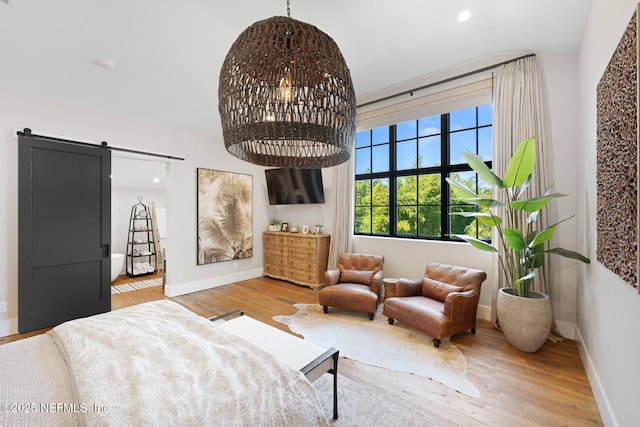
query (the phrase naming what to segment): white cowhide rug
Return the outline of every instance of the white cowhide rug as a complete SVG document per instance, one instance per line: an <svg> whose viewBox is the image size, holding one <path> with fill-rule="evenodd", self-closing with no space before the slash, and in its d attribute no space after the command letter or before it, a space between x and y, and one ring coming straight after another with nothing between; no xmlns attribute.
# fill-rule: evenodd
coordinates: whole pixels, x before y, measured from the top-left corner
<svg viewBox="0 0 640 427"><path fill-rule="evenodd" d="M290 316L273 316L274 320L288 325L290 330L303 336L306 340L325 348L333 347L339 350L340 356L359 361L370 365L430 378L471 397L480 397L480 391L466 378L467 364L462 353L448 340L443 340L439 348L434 347L430 336L414 329L402 326L399 321L389 326L386 316L381 315L381 306L373 321L369 321L367 314L342 310L330 307L327 314L323 313L322 306L315 304L294 304L299 311Z"/></svg>

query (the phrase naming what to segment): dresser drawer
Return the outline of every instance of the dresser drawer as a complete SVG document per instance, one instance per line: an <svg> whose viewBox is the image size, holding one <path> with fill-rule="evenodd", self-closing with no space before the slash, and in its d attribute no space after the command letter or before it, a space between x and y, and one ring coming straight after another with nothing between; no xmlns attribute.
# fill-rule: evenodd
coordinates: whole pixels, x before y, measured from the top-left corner
<svg viewBox="0 0 640 427"><path fill-rule="evenodd" d="M310 261L306 261L293 258L290 258L287 264L290 270L296 270L310 272L316 272L317 267L317 263L312 260Z"/></svg>
<svg viewBox="0 0 640 427"><path fill-rule="evenodd" d="M288 277L289 269L286 265L269 265L265 264L264 267L264 275L274 276L280 278L284 278Z"/></svg>
<svg viewBox="0 0 640 427"><path fill-rule="evenodd" d="M286 258L288 256L289 250L286 246L265 246L265 259L268 255Z"/></svg>
<svg viewBox="0 0 640 427"><path fill-rule="evenodd" d="M303 261L310 262L315 264L317 261L317 254L315 250L311 250L307 248L295 248L290 251L289 255L289 259L298 261L302 262Z"/></svg>
<svg viewBox="0 0 640 427"><path fill-rule="evenodd" d="M305 249L311 249L315 251L317 246L317 239L313 238L297 237L298 238L291 237L289 240L289 246L298 249L298 248Z"/></svg>
<svg viewBox="0 0 640 427"><path fill-rule="evenodd" d="M289 272L290 278L294 281L298 281L306 283L313 284L319 283L317 279L317 275L313 272L299 270L294 268L289 268Z"/></svg>
<svg viewBox="0 0 640 427"><path fill-rule="evenodd" d="M270 252L265 252L264 256L264 260L265 268L267 268L267 265L278 266L285 266L289 263L287 263L287 258L282 256L280 254L269 251Z"/></svg>
<svg viewBox="0 0 640 427"><path fill-rule="evenodd" d="M287 246L288 244L288 239L286 234L265 234L264 237L264 243L265 247L270 246Z"/></svg>

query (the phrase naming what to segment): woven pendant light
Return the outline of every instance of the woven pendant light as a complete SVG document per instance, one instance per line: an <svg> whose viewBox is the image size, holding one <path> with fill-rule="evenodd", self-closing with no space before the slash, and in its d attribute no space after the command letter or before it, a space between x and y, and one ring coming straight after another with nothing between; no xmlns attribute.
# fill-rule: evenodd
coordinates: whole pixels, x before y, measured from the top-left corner
<svg viewBox="0 0 640 427"><path fill-rule="evenodd" d="M356 101L349 70L338 47L332 38L314 26L291 18L287 1L288 17L278 16L256 22L241 33L227 54L220 73L218 98L225 146L229 153L241 159L258 165L294 168L319 168L333 166L350 159L355 131Z"/></svg>

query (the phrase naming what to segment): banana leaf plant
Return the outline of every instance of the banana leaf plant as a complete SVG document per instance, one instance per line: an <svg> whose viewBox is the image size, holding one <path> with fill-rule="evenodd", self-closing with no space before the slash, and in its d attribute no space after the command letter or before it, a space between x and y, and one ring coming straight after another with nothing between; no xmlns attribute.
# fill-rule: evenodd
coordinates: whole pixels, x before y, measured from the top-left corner
<svg viewBox="0 0 640 427"><path fill-rule="evenodd" d="M588 258L574 251L558 247L547 249L548 244L558 225L573 218L571 216L543 229L536 228L539 213L554 199L567 196L567 194L552 193L552 185L542 196L525 199L522 198L530 184L536 159L535 138L528 138L521 142L509 162L502 178L498 177L484 162L480 156L465 150L463 154L467 162L483 181L494 188L494 195L498 191L504 191L506 203L503 203L490 197L482 197L459 181L450 178L446 178L455 195L455 200L478 206L479 212L454 212L450 214L477 219L481 223L491 228L496 227L501 244L499 249L490 243L468 235L453 235L481 250L498 253L500 265L512 294L527 298L531 298L531 287L536 269L544 264L544 253L554 254L586 263L591 263Z"/></svg>

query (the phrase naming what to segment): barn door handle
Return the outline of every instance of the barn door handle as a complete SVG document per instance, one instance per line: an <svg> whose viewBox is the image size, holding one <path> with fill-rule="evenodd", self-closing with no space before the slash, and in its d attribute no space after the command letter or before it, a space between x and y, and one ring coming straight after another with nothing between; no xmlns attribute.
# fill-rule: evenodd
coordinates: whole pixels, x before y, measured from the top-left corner
<svg viewBox="0 0 640 427"><path fill-rule="evenodd" d="M103 244L102 247L102 254L103 258L107 258L110 257L110 244Z"/></svg>

